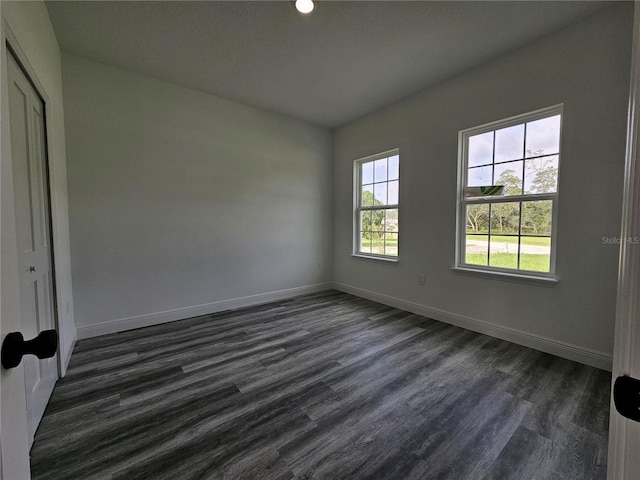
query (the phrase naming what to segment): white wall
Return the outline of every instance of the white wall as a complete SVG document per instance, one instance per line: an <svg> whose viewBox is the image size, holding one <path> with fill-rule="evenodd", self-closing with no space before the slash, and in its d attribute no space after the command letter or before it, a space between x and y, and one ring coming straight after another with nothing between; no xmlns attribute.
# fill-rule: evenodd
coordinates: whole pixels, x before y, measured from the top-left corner
<svg viewBox="0 0 640 480"><path fill-rule="evenodd" d="M2 339L11 331L20 330L19 278L18 274L12 177L12 166L8 117L8 97L5 40L10 42L46 101L47 138L51 183L54 248L53 252L56 269L58 312L60 344L63 372L66 368L75 339L69 246L65 142L60 52L44 2L12 2L2 1L0 9L2 49L1 96L2 131L1 186L0 196L1 204L1 294L0 308L2 332ZM2 370L2 415L0 436L2 443L0 477L8 479L29 478L29 465L25 398L24 369L20 366L11 370Z"/></svg>
<svg viewBox="0 0 640 480"><path fill-rule="evenodd" d="M618 256L618 247L603 244L601 238L619 236L620 225L633 3L615 7L574 26L450 80L399 103L337 129L334 144L334 278L340 288L471 328L609 369L613 342ZM560 280L554 288L464 275L451 270L454 263L457 172L457 131L564 102L563 138L560 183L557 273ZM350 257L352 249L353 161L357 158L399 146L401 159L400 262L396 265ZM418 274L426 274L426 286L418 285Z"/></svg>
<svg viewBox="0 0 640 480"><path fill-rule="evenodd" d="M261 110L90 61L64 53L63 62L70 200L72 260L78 336L82 337L196 315L240 305L255 303L326 287L331 278L332 216L331 132Z"/></svg>

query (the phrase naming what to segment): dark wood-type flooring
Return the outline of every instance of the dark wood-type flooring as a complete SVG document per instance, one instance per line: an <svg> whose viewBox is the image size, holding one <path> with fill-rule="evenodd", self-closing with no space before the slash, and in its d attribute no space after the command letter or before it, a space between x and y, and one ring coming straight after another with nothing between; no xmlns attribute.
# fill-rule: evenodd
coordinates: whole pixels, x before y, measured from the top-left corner
<svg viewBox="0 0 640 480"><path fill-rule="evenodd" d="M58 381L30 453L33 479L151 479L155 480L226 479L529 479L605 479L610 373L335 291L328 291L255 307L235 310L77 342L66 378Z"/></svg>

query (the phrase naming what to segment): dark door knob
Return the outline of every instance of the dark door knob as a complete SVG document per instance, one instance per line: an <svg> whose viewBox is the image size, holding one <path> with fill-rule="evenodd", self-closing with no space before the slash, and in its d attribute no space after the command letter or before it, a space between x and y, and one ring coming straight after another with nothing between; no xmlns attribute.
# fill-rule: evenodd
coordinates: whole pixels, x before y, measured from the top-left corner
<svg viewBox="0 0 640 480"><path fill-rule="evenodd" d="M25 341L22 334L18 332L9 333L5 338L2 345L1 354L1 360L2 366L6 369L14 368L19 365L24 355L31 354L36 356L40 359L49 358L54 356L57 350L58 336L56 330L46 330L39 333L36 337L29 341Z"/></svg>
<svg viewBox="0 0 640 480"><path fill-rule="evenodd" d="M613 394L614 404L618 412L623 416L640 423L640 380L627 376L619 376L614 383Z"/></svg>

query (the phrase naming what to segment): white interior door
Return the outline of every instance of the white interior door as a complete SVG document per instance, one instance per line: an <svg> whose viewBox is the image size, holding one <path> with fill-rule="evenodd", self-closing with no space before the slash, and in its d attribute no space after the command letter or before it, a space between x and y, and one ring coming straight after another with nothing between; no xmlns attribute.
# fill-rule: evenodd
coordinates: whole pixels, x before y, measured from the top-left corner
<svg viewBox="0 0 640 480"><path fill-rule="evenodd" d="M635 1L634 35L632 60L625 177L621 251L615 333L613 375L614 380L619 376L629 376L640 380L640 2ZM640 423L625 418L617 412L612 401L611 407L608 466L608 479L613 480L623 480L640 479Z"/></svg>
<svg viewBox="0 0 640 480"><path fill-rule="evenodd" d="M20 290L21 332L25 339L31 339L44 330L55 329L53 285L50 238L49 205L47 182L44 104L11 54L7 52L10 124L16 233ZM40 360L31 354L23 357L24 364L29 445L33 443L33 437L45 409L58 376L57 357Z"/></svg>

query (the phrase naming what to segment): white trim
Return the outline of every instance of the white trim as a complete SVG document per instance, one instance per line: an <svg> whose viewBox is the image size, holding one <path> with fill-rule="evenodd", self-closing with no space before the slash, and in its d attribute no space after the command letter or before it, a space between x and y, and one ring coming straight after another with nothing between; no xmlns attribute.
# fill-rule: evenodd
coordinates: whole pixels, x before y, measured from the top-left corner
<svg viewBox="0 0 640 480"><path fill-rule="evenodd" d="M516 115L501 120L490 122L477 126L461 130L459 133L468 136L471 134L478 134L500 129L519 124L523 122L529 122L552 116L553 113L562 114L564 103L560 103L558 104L530 112Z"/></svg>
<svg viewBox="0 0 640 480"><path fill-rule="evenodd" d="M640 379L640 288L640 246L622 241L620 248L620 253L613 364L613 379L623 375L629 375ZM627 139L622 216L621 239L640 236L640 1L636 0L634 18L628 112ZM610 405L610 420L608 462L608 478L614 480L632 478L636 478L640 464L637 453L640 442L640 425L624 418L616 412L612 397Z"/></svg>
<svg viewBox="0 0 640 480"><path fill-rule="evenodd" d="M526 274L527 270L520 270L514 271L476 268L460 267L452 267L452 271L462 274L476 276L480 276L497 280L510 281L516 281L550 287L554 286L560 281L556 278ZM522 273L514 273L516 272L524 272Z"/></svg>
<svg viewBox="0 0 640 480"><path fill-rule="evenodd" d="M556 193L544 193L542 194L526 194L506 196L490 196L465 198L465 202L468 204L485 204L504 203L518 201L524 202L529 201L554 200L558 197ZM517 234L509 234L514 236ZM516 161L522 161L521 159Z"/></svg>
<svg viewBox="0 0 640 480"><path fill-rule="evenodd" d="M69 342L69 347L64 351L59 351L60 359L60 369L61 367L60 376L61 378L65 377L67 372L68 368L75 345L77 341L77 332L74 328L73 336Z"/></svg>
<svg viewBox="0 0 640 480"><path fill-rule="evenodd" d="M359 158L354 161L354 163L361 162L368 162L397 155L399 155L399 148L397 147L389 150Z"/></svg>
<svg viewBox="0 0 640 480"><path fill-rule="evenodd" d="M45 108L50 102L47 93L42 84L39 80L35 70L29 61L28 57L18 41L17 37L13 32L10 26L6 22L5 27L5 34L4 39L5 43L3 47L8 43L20 65L26 72L28 79L34 86L37 94L41 97L45 104ZM48 135L47 138L49 140Z"/></svg>
<svg viewBox="0 0 640 480"><path fill-rule="evenodd" d="M351 256L355 258L378 261L386 262L394 264L399 264L399 257L392 257L379 255L369 254L364 254L352 253Z"/></svg>
<svg viewBox="0 0 640 480"><path fill-rule="evenodd" d="M586 348L527 332L498 325L488 322L390 296L335 282L333 286L337 290L423 316L480 333L521 345L564 358L605 370L611 371L612 363L612 356L606 353Z"/></svg>
<svg viewBox="0 0 640 480"><path fill-rule="evenodd" d="M99 324L77 327L78 340L161 324L238 308L263 304L307 294L328 290L332 288L331 283L324 283L306 286L230 299L201 305L181 308L107 321Z"/></svg>

